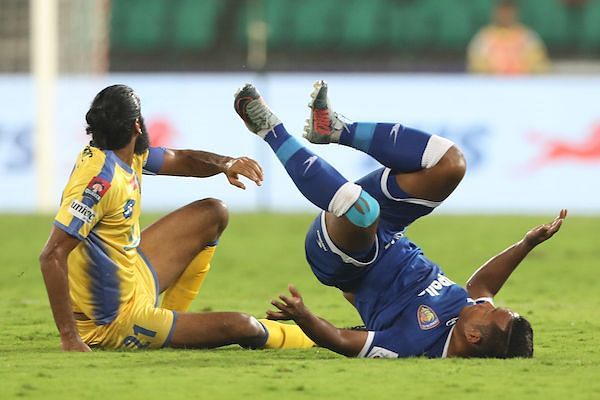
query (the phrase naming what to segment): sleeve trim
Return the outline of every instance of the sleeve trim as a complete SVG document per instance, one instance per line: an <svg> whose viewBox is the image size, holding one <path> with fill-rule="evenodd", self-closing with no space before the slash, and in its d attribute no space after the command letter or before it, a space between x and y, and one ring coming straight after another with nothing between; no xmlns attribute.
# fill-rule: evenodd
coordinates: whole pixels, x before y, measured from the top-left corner
<svg viewBox="0 0 600 400"><path fill-rule="evenodd" d="M57 227L65 232L71 236L72 236L82 241L86 239L84 237L75 229L71 227L67 226L56 220L54 220L53 224Z"/></svg>
<svg viewBox="0 0 600 400"><path fill-rule="evenodd" d="M364 345L360 352L358 353L357 357L360 358L365 358L367 355L368 351L370 348L373 341L374 340L375 332L371 331L368 331L368 335Z"/></svg>

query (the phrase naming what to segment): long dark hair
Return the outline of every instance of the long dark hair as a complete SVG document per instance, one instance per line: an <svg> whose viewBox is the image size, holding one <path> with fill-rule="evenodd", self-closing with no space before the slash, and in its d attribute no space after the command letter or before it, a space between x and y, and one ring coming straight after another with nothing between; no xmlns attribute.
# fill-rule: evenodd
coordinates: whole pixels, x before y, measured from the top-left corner
<svg viewBox="0 0 600 400"><path fill-rule="evenodd" d="M135 154L141 154L149 147L149 141L141 113L141 104L139 98L131 87L120 84L106 87L96 95L85 117L87 122L86 133L92 137L92 145L103 150L117 150L127 146L134 134L134 123L138 118L142 129L142 134L138 138L135 145Z"/></svg>

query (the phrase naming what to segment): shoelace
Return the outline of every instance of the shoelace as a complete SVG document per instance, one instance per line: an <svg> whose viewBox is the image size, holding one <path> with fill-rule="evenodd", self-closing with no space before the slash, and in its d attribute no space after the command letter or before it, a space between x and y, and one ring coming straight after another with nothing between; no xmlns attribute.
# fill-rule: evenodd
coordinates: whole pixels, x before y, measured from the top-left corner
<svg viewBox="0 0 600 400"><path fill-rule="evenodd" d="M329 111L326 109L314 109L314 124L315 130L318 134L323 135L329 135L331 130L330 128L330 124Z"/></svg>

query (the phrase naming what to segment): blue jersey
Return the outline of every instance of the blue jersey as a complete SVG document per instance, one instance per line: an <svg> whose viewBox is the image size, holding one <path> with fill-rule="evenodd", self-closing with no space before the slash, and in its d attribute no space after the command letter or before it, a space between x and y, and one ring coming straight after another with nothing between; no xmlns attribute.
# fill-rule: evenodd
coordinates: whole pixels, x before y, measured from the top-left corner
<svg viewBox="0 0 600 400"><path fill-rule="evenodd" d="M461 310L470 303L467 292L444 275L441 269L423 255L420 249L407 239L403 237L395 240L384 252L383 256L372 266L355 293L355 304L369 332L367 341L359 355L363 357L404 357L415 356L442 357L451 331Z"/></svg>
<svg viewBox="0 0 600 400"><path fill-rule="evenodd" d="M466 306L474 304L464 289L446 277L440 267L425 257L421 249L403 235L405 228L415 220L430 213L440 202L412 198L398 188L390 169L384 168L373 172L356 182L380 203L381 210L375 244L368 254L349 254L336 246L328 235L324 213L315 219L307 235L305 245L307 259L315 276L323 283L354 294L356 308L369 331L367 340L359 356L366 357L406 357L413 356L444 357L451 332L461 310Z"/></svg>

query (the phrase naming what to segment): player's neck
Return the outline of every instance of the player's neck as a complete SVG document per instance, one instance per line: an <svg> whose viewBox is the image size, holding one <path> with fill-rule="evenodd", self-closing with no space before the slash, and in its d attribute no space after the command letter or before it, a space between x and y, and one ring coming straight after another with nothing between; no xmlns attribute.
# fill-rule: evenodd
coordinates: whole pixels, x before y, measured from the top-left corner
<svg viewBox="0 0 600 400"><path fill-rule="evenodd" d="M133 164L134 149L134 145L130 144L124 148L116 150L114 150L115 155L120 159L126 164L130 166Z"/></svg>
<svg viewBox="0 0 600 400"><path fill-rule="evenodd" d="M465 345L464 341L460 339L459 330L453 328L452 332L452 336L450 337L450 341L448 347L447 353L447 357L457 357L464 356L466 352Z"/></svg>

